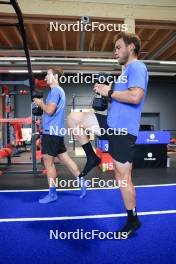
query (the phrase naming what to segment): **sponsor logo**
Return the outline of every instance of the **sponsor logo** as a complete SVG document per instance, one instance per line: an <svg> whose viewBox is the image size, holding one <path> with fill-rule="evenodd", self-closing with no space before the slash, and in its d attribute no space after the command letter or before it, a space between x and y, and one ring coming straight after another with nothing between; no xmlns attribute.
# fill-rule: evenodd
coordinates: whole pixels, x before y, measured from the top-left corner
<svg viewBox="0 0 176 264"><path fill-rule="evenodd" d="M149 162L149 160L154 161L157 159L154 157L153 158L153 153L151 152L150 151L147 155L147 157L143 159L146 161L148 160Z"/></svg>
<svg viewBox="0 0 176 264"><path fill-rule="evenodd" d="M149 138L147 138L147 142L159 142L159 140L154 137L156 137L154 133L153 133L149 135Z"/></svg>

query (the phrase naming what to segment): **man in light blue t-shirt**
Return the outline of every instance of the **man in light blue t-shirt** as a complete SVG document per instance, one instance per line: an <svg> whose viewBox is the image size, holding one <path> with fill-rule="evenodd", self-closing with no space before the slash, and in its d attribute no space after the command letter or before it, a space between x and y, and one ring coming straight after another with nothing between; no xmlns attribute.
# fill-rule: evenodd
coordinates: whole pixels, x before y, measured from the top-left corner
<svg viewBox="0 0 176 264"><path fill-rule="evenodd" d="M46 103L47 105L52 103L53 104L56 106L56 110L55 110L54 114L50 115L46 112L44 112L43 117L43 134L47 135L51 135L62 136L64 131L64 127L65 107L65 93L63 89L57 84L56 85L56 86L51 89L50 90L48 94L46 99Z"/></svg>
<svg viewBox="0 0 176 264"><path fill-rule="evenodd" d="M120 75L112 90L113 92L118 91L123 93L129 90L133 93L133 97L135 100L135 91L133 87L140 87L141 91L139 92L144 95L139 103L133 103L129 100L128 104L128 99L124 102L116 99L112 97L110 106L108 110L108 115L107 122L109 127L118 129L126 128L129 134L136 136L138 135L140 121L142 108L144 101L145 96L147 89L148 79L148 75L147 70L145 64L138 60L135 60L126 65L123 74Z"/></svg>
<svg viewBox="0 0 176 264"><path fill-rule="evenodd" d="M77 177L78 182L81 186L81 196L79 197L84 197L86 193L85 180L78 178L80 173L79 169L77 165L69 156L66 149L64 142L64 136L66 131L64 127L64 122L65 100L65 93L63 89L59 85L58 81L58 77L61 76L62 72L61 68L52 66L48 68L47 73L45 79L50 89L46 99L45 103L40 99L35 98L34 101L36 105L40 107L43 111L43 123L42 144L41 144L44 163L47 173L48 180L49 186L49 192L46 196L39 200L40 203L48 203L53 202L57 200L56 183L56 179L57 175L56 168L54 162L55 157L58 157L61 163L67 166L67 167L74 176Z"/></svg>
<svg viewBox="0 0 176 264"><path fill-rule="evenodd" d="M141 225L137 215L136 204L136 193L131 179L132 169L132 164L134 156L134 148L136 139L138 134L142 108L147 89L148 81L148 73L146 67L142 62L138 60L141 45L140 40L137 35L131 33L121 32L116 36L114 41L115 49L115 57L118 61L124 67L123 72L113 86L111 85L99 84L95 84L94 90L101 95L109 97L110 105L108 109L107 116L96 113L70 113L68 119L68 123L71 128L78 127L81 129L93 131L99 136L101 136L102 127L106 132L106 137L109 141L109 152L112 157L113 161L115 176L123 198L127 213L127 221L124 227L119 231L117 231L118 235L120 234L122 238L127 234L127 238L131 236ZM101 160L96 155L87 136L79 134L81 135L75 136L81 144L87 156L87 161L83 170L80 176L85 176L91 169L99 164Z"/></svg>

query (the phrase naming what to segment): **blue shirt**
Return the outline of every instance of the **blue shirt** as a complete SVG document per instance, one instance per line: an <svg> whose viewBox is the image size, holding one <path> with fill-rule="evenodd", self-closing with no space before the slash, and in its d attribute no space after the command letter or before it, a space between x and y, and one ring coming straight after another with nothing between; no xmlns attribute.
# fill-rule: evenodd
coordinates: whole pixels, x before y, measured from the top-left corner
<svg viewBox="0 0 176 264"><path fill-rule="evenodd" d="M147 69L144 63L143 63L138 60L137 60L128 64L124 71L122 75L119 76L113 88L114 91L124 91L130 88L137 87L138 87L144 90L144 96L140 103L136 105L136 104L123 103L113 99L109 108L108 111L107 123L110 128L120 129L125 128L127 129L127 133L137 136L138 134L140 122L142 107L144 103L144 99L146 94L148 82L148 74Z"/></svg>
<svg viewBox="0 0 176 264"><path fill-rule="evenodd" d="M63 132L64 127L65 107L65 93L63 89L58 85L58 86L51 88L47 96L46 100L46 104L50 103L54 103L56 104L56 108L55 112L51 115L49 115L45 112L44 111L43 118L43 134L46 134L59 136L63 136L64 130Z"/></svg>

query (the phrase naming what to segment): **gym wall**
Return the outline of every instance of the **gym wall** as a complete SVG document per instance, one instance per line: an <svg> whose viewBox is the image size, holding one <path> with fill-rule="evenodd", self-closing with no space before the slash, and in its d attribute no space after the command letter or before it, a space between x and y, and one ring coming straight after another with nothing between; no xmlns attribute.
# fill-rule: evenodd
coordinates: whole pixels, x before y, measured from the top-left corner
<svg viewBox="0 0 176 264"><path fill-rule="evenodd" d="M174 77L152 76L151 75L149 83L148 92L143 109L143 113L160 113L160 130L175 130L175 118L176 114L175 99L176 99L175 92L175 85L176 81ZM81 97L76 99L76 104L82 105L86 109L92 99L88 97L94 96L94 92L92 90L93 85L85 84L63 84L62 88L63 87L66 93L66 100L67 106L66 113L67 115L72 107L72 95L81 96L86 96L86 98ZM25 117L30 115L30 100L29 96L25 96L25 101L23 96L16 96L15 105L15 113L16 117ZM80 106L76 106L76 108L80 108Z"/></svg>
<svg viewBox="0 0 176 264"><path fill-rule="evenodd" d="M158 126L160 130L175 130L175 118L176 114L175 101L175 77L155 76L150 76L148 91L147 95L143 109L143 113L155 113L159 114ZM67 116L70 112L72 108L72 99L74 95L78 96L75 101L75 108L81 109L85 108L89 108L91 104L91 100L94 94L93 89L93 85L89 84L63 84L62 87L64 88L66 95L66 102L67 106L65 112ZM31 113L30 107L31 105L30 96L15 96L14 105L14 111L15 117L28 117ZM10 89L19 90L27 88L23 86L9 86ZM15 80L24 80L28 78L25 75L21 76L17 75ZM143 118L140 120L145 124L146 120L155 122L152 117L147 119ZM70 137L65 136L66 145L69 146ZM13 80L12 75L6 75L5 80ZM44 91L44 98L48 91L46 88ZM36 78L41 78L41 76L36 76Z"/></svg>

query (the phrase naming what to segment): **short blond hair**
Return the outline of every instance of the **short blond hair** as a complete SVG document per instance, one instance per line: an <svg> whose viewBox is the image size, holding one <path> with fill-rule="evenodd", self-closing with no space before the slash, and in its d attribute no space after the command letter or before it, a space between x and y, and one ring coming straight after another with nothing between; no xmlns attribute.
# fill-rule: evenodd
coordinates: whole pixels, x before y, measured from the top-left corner
<svg viewBox="0 0 176 264"><path fill-rule="evenodd" d="M53 72L53 74L58 74L58 77L62 76L64 73L63 68L59 66L51 66L47 67L47 70L52 70Z"/></svg>

